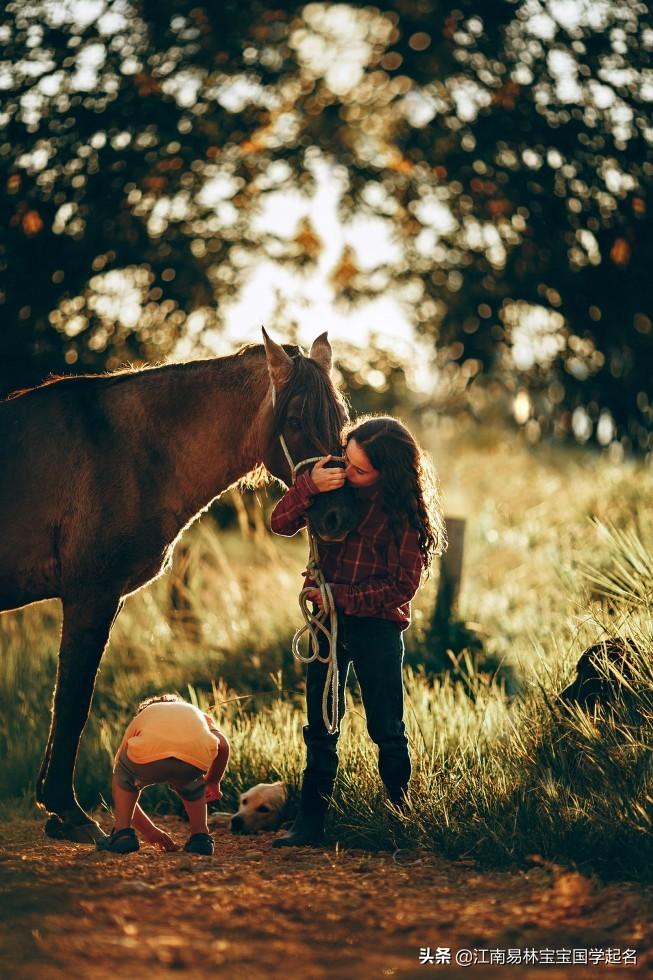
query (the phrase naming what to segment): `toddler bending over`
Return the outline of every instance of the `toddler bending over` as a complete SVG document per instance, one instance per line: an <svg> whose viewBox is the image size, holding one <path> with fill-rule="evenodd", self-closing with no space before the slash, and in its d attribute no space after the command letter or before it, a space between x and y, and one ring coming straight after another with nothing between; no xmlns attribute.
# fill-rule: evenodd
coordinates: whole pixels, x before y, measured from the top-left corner
<svg viewBox="0 0 653 980"><path fill-rule="evenodd" d="M149 843L165 851L179 850L178 846L170 836L154 824L140 806L138 800L141 790L152 784L167 783L181 798L189 820L190 836L183 850L208 855L213 853L214 843L207 826L207 798L218 800L222 796L220 782L228 763L229 743L212 718L174 694L164 694L147 699L140 704L136 715L127 728L115 757L112 784L115 824L110 836L96 845L98 850L124 854L137 851L139 847L136 831Z"/></svg>

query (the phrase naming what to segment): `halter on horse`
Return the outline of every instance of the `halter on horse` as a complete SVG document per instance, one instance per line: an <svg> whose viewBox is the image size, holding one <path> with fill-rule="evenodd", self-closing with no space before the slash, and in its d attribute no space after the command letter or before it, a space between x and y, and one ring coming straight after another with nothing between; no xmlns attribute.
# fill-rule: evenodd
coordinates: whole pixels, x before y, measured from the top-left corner
<svg viewBox="0 0 653 980"><path fill-rule="evenodd" d="M292 640L292 653L299 662L307 664L317 660L328 665L322 699L322 716L328 734L335 734L339 727L338 704L338 687L337 644L338 624L337 613L330 585L325 579L319 563L319 552L317 544L317 537L309 525L307 529L309 538L309 559L307 565L307 572L320 590L322 601L322 608L316 613L310 609L308 596L314 589L307 586L300 591L299 602L304 619L304 625L298 628ZM279 440L290 469L293 485L299 470L303 467L319 461L322 457L316 456L294 463L284 437L280 433ZM309 648L311 652L307 658L300 653L300 642L305 633L309 633ZM324 658L319 651L319 634L321 630L328 642L328 653ZM332 714L329 716L328 703L329 691L332 699ZM331 457L336 462L344 463L344 457ZM276 400L276 393L273 385L272 392L273 407ZM328 619L330 628L325 624Z"/></svg>

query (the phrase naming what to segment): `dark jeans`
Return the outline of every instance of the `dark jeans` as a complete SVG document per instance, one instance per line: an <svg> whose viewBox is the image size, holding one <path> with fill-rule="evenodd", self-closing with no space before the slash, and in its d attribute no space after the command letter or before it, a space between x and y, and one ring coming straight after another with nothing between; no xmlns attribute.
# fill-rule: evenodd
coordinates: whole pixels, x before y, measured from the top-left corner
<svg viewBox="0 0 653 980"><path fill-rule="evenodd" d="M410 778L411 765L403 717L403 686L402 671L404 648L400 625L389 620L348 616L339 614L337 656L339 675L339 719L343 718L345 711L344 693L349 667L352 663L360 686L369 736L378 746L379 773L392 802L401 802ZM316 660L307 666L307 712L308 722L303 731L307 752L307 761L302 788L302 805L308 809L318 809L330 800L338 768L337 734L327 734L322 715L322 700L327 666ZM328 650L325 638L320 633L320 653L324 656Z"/></svg>

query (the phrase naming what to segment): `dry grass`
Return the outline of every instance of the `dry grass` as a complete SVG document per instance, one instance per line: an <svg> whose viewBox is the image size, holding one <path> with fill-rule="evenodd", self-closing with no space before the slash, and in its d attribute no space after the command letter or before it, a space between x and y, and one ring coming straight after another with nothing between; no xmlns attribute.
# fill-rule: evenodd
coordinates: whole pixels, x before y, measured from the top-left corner
<svg viewBox="0 0 653 980"><path fill-rule="evenodd" d="M517 446L503 435L489 441L450 439L436 430L423 436L440 470L448 513L468 519L460 615L478 626L488 654L516 672L520 696L507 700L501 685L463 656L456 675L430 681L420 671L435 588L433 580L421 590L408 640L407 719L415 763L411 810L405 819L384 804L359 702L351 698L343 735L342 769L332 826L348 843L426 847L501 863L532 853L588 864L606 873L643 875L651 852L651 756L653 701L651 612L653 531L649 508L653 475L635 462L616 466L599 456ZM108 794L111 754L140 697L172 688L215 710L232 739L233 756L225 803L232 806L241 787L268 778L284 778L296 789L303 764L301 672L292 662L288 645L299 614L296 599L305 552L303 540L260 539L248 542L235 532L218 535L209 517L189 531L172 574L127 600L104 660L78 764L77 783L81 801L90 806ZM45 740L59 629L58 605L47 603L0 617L0 638L4 654L0 664L0 797L11 810L31 807L32 783ZM635 693L625 695L613 715L559 719L552 699L571 678L579 653L606 631L635 639L643 653ZM165 805L165 793L156 790L152 802Z"/></svg>

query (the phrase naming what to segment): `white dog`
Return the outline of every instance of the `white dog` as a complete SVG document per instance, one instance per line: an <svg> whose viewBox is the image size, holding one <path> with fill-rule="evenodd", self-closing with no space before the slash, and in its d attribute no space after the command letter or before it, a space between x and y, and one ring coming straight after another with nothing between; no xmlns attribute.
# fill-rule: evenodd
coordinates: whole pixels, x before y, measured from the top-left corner
<svg viewBox="0 0 653 980"><path fill-rule="evenodd" d="M211 815L210 820L212 824L222 825L229 824L232 832L239 834L252 834L262 830L269 831L278 829L281 823L282 813L287 800L287 791L285 783L279 781L271 784L259 784L240 795L239 808L236 814L215 813Z"/></svg>

